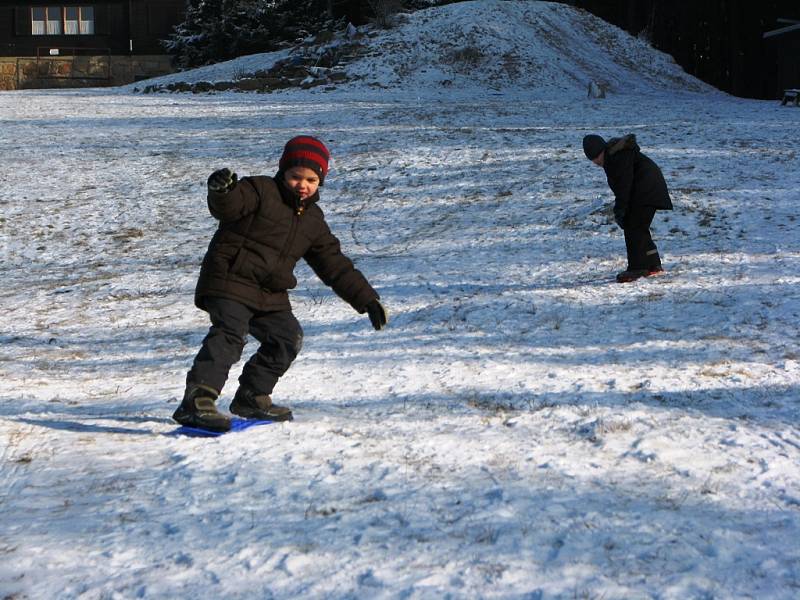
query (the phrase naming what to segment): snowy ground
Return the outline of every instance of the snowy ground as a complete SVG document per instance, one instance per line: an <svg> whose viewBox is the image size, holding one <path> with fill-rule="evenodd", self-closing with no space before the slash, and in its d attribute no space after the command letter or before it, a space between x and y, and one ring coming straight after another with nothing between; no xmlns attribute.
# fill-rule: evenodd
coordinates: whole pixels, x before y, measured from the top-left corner
<svg viewBox="0 0 800 600"><path fill-rule="evenodd" d="M800 593L800 434L798 423L800 285L800 159L796 148L800 111L773 103L661 90L591 101L577 85L556 102L527 89L411 96L393 91L143 96L115 90L0 93L0 241L2 245L0 343L0 598L24 598L796 598ZM214 224L205 207L205 179L212 169L228 164L240 174L271 174L283 143L297 132L315 133L328 143L336 160L323 192L323 208L348 253L377 287L391 313L390 329L378 333L302 267L293 303L306 332L305 348L274 396L294 409L296 421L210 439L174 438L171 419L188 368L208 325L206 316L192 306L193 283ZM632 132L665 172L677 210L657 215L654 228L668 276L627 285L609 283L624 266L623 238L605 211L589 212L599 196L610 198L602 172L583 158L579 141L589 131L608 136ZM235 389L235 372L224 392L223 408Z"/></svg>

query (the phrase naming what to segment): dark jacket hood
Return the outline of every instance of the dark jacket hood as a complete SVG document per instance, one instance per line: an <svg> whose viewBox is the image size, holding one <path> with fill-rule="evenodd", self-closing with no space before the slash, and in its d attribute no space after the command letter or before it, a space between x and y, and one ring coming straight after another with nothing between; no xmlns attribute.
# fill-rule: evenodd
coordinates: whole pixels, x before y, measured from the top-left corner
<svg viewBox="0 0 800 600"><path fill-rule="evenodd" d="M613 155L623 150L631 150L640 151L640 148L637 142L634 134L629 134L622 137L609 140L607 146L607 150L608 155Z"/></svg>

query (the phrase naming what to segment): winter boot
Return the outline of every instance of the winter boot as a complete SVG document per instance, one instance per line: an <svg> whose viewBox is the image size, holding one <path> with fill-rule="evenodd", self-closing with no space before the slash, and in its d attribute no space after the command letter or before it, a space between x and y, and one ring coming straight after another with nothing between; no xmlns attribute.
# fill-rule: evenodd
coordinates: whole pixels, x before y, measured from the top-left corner
<svg viewBox="0 0 800 600"><path fill-rule="evenodd" d="M289 408L280 406L273 404L270 395L266 394L261 395L245 387L240 386L237 391L230 406L230 411L239 416L248 419L254 419L276 421L288 421L293 420L292 412Z"/></svg>
<svg viewBox="0 0 800 600"><path fill-rule="evenodd" d="M188 383L182 402L173 415L173 419L182 425L219 432L229 431L231 427L231 421L228 416L218 411L215 405L215 401L219 395L217 391L210 387L200 384Z"/></svg>
<svg viewBox="0 0 800 600"><path fill-rule="evenodd" d="M659 266L652 266L648 268L648 270L647 277L658 276L665 274L665 272L661 265L657 265Z"/></svg>
<svg viewBox="0 0 800 600"><path fill-rule="evenodd" d="M625 283L634 281L642 277L648 276L648 269L638 269L636 270L627 270L617 274L616 279L617 283Z"/></svg>

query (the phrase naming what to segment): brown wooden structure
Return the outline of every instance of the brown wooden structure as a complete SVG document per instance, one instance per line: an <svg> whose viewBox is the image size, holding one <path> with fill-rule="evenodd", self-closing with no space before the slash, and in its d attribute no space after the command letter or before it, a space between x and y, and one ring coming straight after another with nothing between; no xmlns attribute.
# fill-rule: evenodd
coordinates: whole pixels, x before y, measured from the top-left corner
<svg viewBox="0 0 800 600"><path fill-rule="evenodd" d="M778 90L783 90L782 104L785 105L791 101L796 107L800 100L800 95L797 88L800 84L800 20L781 18L776 21L780 27L763 33L763 37L771 47L776 56Z"/></svg>
<svg viewBox="0 0 800 600"><path fill-rule="evenodd" d="M123 84L173 71L171 63L161 43L183 18L185 0L5 0L0 0L0 90L36 87L73 87Z"/></svg>

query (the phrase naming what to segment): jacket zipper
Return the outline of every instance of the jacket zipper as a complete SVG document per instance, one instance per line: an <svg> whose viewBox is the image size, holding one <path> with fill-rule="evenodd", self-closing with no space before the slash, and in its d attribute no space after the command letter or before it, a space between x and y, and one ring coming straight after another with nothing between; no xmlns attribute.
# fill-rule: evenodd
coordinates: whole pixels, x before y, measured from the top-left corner
<svg viewBox="0 0 800 600"><path fill-rule="evenodd" d="M296 238L297 227L299 223L299 212L294 212L292 216L292 221L287 239L279 255L279 262L282 262L286 257L290 248L293 243L295 236Z"/></svg>

